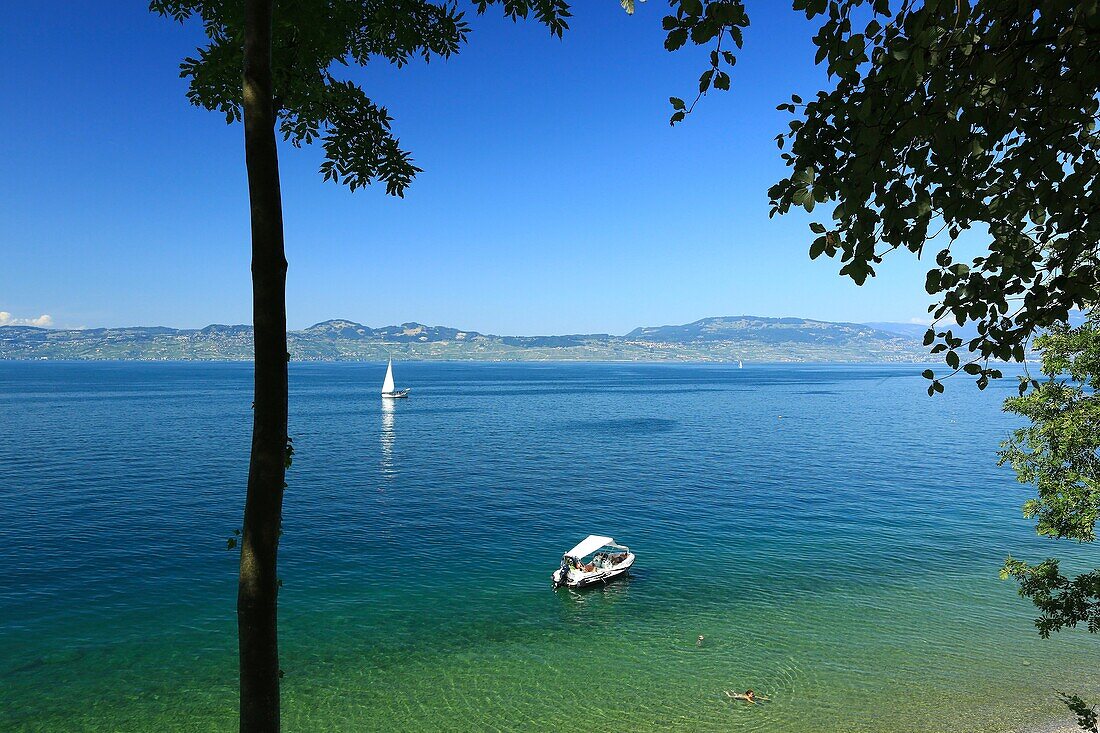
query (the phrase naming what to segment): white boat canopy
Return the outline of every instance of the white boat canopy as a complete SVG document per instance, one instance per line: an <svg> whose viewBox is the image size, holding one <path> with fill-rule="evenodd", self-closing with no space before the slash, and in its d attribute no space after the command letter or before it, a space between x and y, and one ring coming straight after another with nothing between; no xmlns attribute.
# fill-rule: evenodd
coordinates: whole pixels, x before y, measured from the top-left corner
<svg viewBox="0 0 1100 733"><path fill-rule="evenodd" d="M608 546L624 550L629 548L616 544L612 537L590 535L569 551L565 555L578 559L594 552L604 546Z"/></svg>

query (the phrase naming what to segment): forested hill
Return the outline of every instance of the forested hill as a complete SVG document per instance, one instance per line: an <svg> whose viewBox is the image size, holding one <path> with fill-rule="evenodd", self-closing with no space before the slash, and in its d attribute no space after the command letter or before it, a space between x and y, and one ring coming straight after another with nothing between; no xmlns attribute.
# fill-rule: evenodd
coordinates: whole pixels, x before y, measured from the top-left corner
<svg viewBox="0 0 1100 733"><path fill-rule="evenodd" d="M747 361L915 361L927 356L909 324L874 324L837 323L805 319L734 316L709 318L682 325L637 328L624 336L605 334L583 334L552 336L500 336L453 328L412 323L375 328L347 320L331 320L288 333L291 357L295 361L380 360L389 355L405 359L506 360ZM87 360L246 360L251 358L252 328L244 325L211 325L201 329L146 327L71 330L16 326L0 327L0 359L17 360L64 359Z"/></svg>

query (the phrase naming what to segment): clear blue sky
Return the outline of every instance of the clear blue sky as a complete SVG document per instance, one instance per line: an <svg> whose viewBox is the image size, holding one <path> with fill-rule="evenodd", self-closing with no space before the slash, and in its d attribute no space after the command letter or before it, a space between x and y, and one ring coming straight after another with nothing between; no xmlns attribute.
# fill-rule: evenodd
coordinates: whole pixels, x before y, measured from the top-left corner
<svg viewBox="0 0 1100 733"><path fill-rule="evenodd" d="M578 0L572 28L560 42L535 23L514 25L493 12L474 20L470 45L449 61L394 70L379 63L359 77L374 100L389 107L401 140L424 170L403 200L387 197L379 186L352 194L318 177L319 150L281 148L289 272L288 305L291 328L338 316L376 326L412 320L503 334L625 332L637 326L681 323L712 315L751 314L856 321L908 321L926 315L922 265L908 255L888 262L881 276L860 289L836 275L836 262L809 262L807 217L794 215L769 221L766 190L784 171L773 140L789 118L773 108L793 92L813 92L824 74L812 65L811 27L784 2L751 2L752 20L729 94L711 94L685 125L669 128L667 96L688 96L705 62L701 53L665 53L659 24L666 3L652 0L628 18L615 0ZM249 243L241 127L187 104L177 66L202 39L197 30L149 14L141 3L45 2L0 5L5 42L0 48L0 199L0 309L10 321L49 314L56 326L167 325L181 327L250 322Z"/></svg>

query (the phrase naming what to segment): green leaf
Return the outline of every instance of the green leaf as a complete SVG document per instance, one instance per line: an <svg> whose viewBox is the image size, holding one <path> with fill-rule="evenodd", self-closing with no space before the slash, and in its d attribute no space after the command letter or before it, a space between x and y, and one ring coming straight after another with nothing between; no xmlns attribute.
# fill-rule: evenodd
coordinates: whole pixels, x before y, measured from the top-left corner
<svg viewBox="0 0 1100 733"><path fill-rule="evenodd" d="M700 93L706 92L709 89L714 72L712 69L706 71L700 76L699 83L699 89Z"/></svg>
<svg viewBox="0 0 1100 733"><path fill-rule="evenodd" d="M701 0L680 0L680 6L684 13L691 16L701 16L703 13L703 6Z"/></svg>
<svg viewBox="0 0 1100 733"><path fill-rule="evenodd" d="M826 237L822 236L815 239L811 244L809 251L809 255L812 260L816 259L825 251L827 244Z"/></svg>
<svg viewBox="0 0 1100 733"><path fill-rule="evenodd" d="M680 48L686 43L688 36L688 30L684 28L676 28L667 34L664 44L665 49L669 51L674 51Z"/></svg>
<svg viewBox="0 0 1100 733"><path fill-rule="evenodd" d="M940 291L941 285L941 273L937 270L931 270L927 272L925 288L927 293L934 294Z"/></svg>

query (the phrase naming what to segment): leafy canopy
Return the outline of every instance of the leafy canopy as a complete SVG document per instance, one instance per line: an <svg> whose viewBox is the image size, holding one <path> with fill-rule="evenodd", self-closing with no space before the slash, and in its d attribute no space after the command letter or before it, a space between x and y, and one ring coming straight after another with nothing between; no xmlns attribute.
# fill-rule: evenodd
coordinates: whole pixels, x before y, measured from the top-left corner
<svg viewBox="0 0 1100 733"><path fill-rule="evenodd" d="M1093 314L1085 324L1071 329L1062 324L1037 339L1037 346L1043 350L1042 363L1043 381L1033 380L1026 394L1006 400L1005 409L1028 419L1031 424L1018 430L1002 445L1001 462L1010 464L1021 482L1035 485L1038 496L1024 504L1024 516L1035 519L1040 536L1092 543L1096 538L1096 525L1100 515L1100 399L1095 392L1100 385L1100 316ZM1060 573L1058 559L1048 559L1035 567L1009 557L1001 574L1019 581L1021 595L1030 598L1043 614L1035 623L1044 638L1054 631L1083 624L1093 633L1100 631L1100 569L1070 579Z"/></svg>
<svg viewBox="0 0 1100 733"><path fill-rule="evenodd" d="M347 185L351 190L376 182L384 183L387 194L401 196L419 169L392 131L389 110L371 100L360 86L339 76L340 69L379 60L401 67L415 59L447 58L461 49L471 29L455 3L420 0L294 0L277 4L272 31L272 68L275 107L281 136L296 147L320 140L325 154L319 170L325 179ZM224 114L228 124L242 119L242 84L244 21L243 2L231 0L152 0L150 10L181 22L193 17L200 19L209 42L180 65L181 76L189 81L187 95L192 104ZM481 14L491 5L501 5L505 16L517 21L532 16L559 37L568 26L569 6L565 0L473 0L472 7Z"/></svg>
<svg viewBox="0 0 1100 733"><path fill-rule="evenodd" d="M1064 693L1059 693L1059 697L1077 717L1078 724L1081 729L1090 733L1100 733L1100 717L1095 706L1090 706L1087 702L1077 695Z"/></svg>
<svg viewBox="0 0 1100 733"><path fill-rule="evenodd" d="M895 250L935 259L925 289L939 301L929 308L935 322L924 342L955 371L966 370L983 387L1001 372L988 366L989 359L1022 360L1031 335L1095 301L1100 293L1100 133L1100 0L1039 0L1033 3L992 0L793 0L793 8L818 21L816 62L826 66L832 85L805 101L796 95L778 107L795 117L776 141L792 173L769 189L773 215L832 203L830 219L812 224L811 257L827 256L839 260L841 274L862 285ZM724 69L736 62L729 45L741 46L741 28L749 24L742 0L669 0L677 12L665 19L666 47L673 51L688 42L713 44L710 67L699 80L699 94L730 87ZM952 246L967 229L988 241L988 252L967 262L952 253ZM964 343L950 325L976 322L978 336ZM673 96L673 125L694 108ZM928 392L943 391L933 372Z"/></svg>
<svg viewBox="0 0 1100 733"><path fill-rule="evenodd" d="M1035 485L1038 495L1024 504L1024 516L1035 520L1039 535L1090 543L1096 540L1096 525L1100 515L1100 398L1096 391L1100 384L1100 314L1093 313L1083 325L1072 329L1061 323L1036 340L1042 352L1042 370L1046 380L1024 380L1021 386L1031 390L1005 401L1005 409L1028 419L1031 424L1016 431L1002 446L1001 463L1010 463L1021 482ZM1020 595L1030 599L1041 614L1034 624L1044 639L1052 633L1083 624L1092 633L1100 632L1100 568L1071 577L1062 574L1059 561L1051 557L1034 566L1009 556L1002 570L1002 577L1016 579ZM1060 699L1076 714L1080 728L1097 733L1097 710L1077 695L1059 693Z"/></svg>

